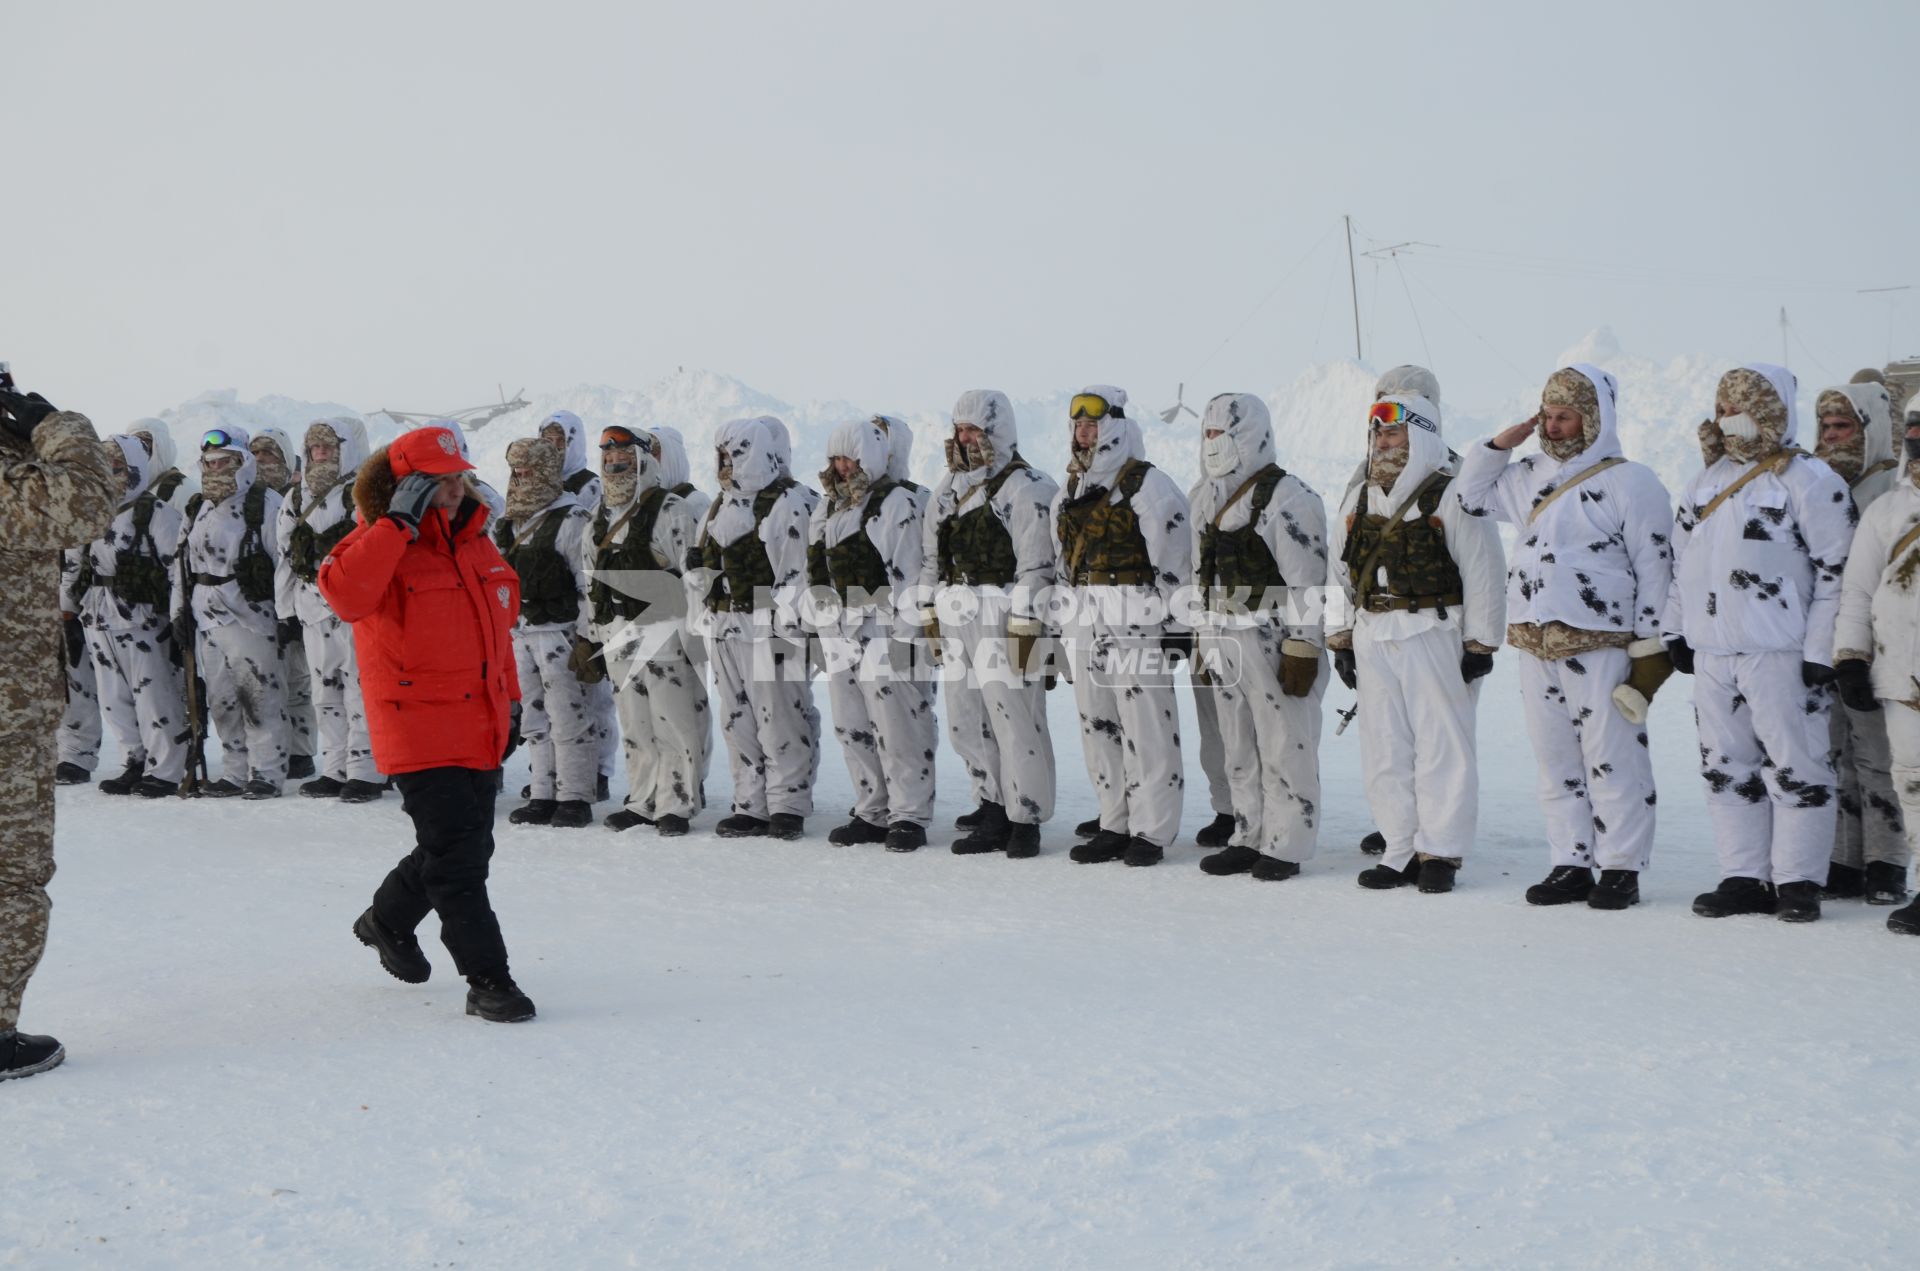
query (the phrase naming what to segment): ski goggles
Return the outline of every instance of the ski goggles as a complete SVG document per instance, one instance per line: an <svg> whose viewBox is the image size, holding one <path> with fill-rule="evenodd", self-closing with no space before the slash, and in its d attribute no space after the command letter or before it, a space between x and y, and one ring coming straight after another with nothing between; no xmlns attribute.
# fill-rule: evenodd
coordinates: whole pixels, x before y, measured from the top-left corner
<svg viewBox="0 0 1920 1271"><path fill-rule="evenodd" d="M208 430L204 433L201 439L200 448L203 452L213 450L239 448L233 436L226 430L217 428Z"/></svg>
<svg viewBox="0 0 1920 1271"><path fill-rule="evenodd" d="M1108 416L1112 409L1110 403L1101 395L1090 393L1080 393L1072 398L1070 406L1070 418L1075 421L1086 420L1099 420Z"/></svg>
<svg viewBox="0 0 1920 1271"><path fill-rule="evenodd" d="M603 430L598 448L603 452L618 448L634 447L640 444L640 439L631 431L622 427L612 426Z"/></svg>
<svg viewBox="0 0 1920 1271"><path fill-rule="evenodd" d="M1431 420L1410 409L1401 403L1389 400L1375 403L1370 409L1369 417L1372 428L1399 427L1419 427L1429 432L1437 432L1437 427Z"/></svg>

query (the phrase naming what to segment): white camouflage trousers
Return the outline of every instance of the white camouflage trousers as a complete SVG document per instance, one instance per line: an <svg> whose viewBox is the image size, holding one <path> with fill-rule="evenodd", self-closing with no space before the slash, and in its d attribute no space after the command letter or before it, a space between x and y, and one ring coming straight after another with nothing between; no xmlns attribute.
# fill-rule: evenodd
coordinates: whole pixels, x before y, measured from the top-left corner
<svg viewBox="0 0 1920 1271"><path fill-rule="evenodd" d="M303 627L302 637L316 727L317 748L315 752L317 774L342 782L353 780L377 783L383 779L374 764L350 625L330 615Z"/></svg>
<svg viewBox="0 0 1920 1271"><path fill-rule="evenodd" d="M208 713L222 745L224 779L243 786L248 780L262 780L277 784L284 781L288 753L285 728L282 664L272 635L262 635L236 622L197 631L196 647L199 671L206 685Z"/></svg>
<svg viewBox="0 0 1920 1271"><path fill-rule="evenodd" d="M1538 795L1546 826L1552 866L1643 871L1648 867L1655 829L1655 786L1645 727L1626 720L1611 701L1611 692L1626 679L1631 660L1624 648L1602 648L1553 661L1518 652L1520 686L1528 729L1539 770Z"/></svg>
<svg viewBox="0 0 1920 1271"><path fill-rule="evenodd" d="M1191 684L1198 738L1198 758L1207 783L1209 806L1216 815L1234 813L1232 786L1214 688L1193 677Z"/></svg>
<svg viewBox="0 0 1920 1271"><path fill-rule="evenodd" d="M1416 857L1463 858L1474 843L1477 827L1476 711L1479 682L1468 686L1461 677L1462 639L1455 626L1436 626L1397 640L1371 639L1364 615L1354 629L1363 776L1370 810L1386 844L1383 863L1402 870Z"/></svg>
<svg viewBox="0 0 1920 1271"><path fill-rule="evenodd" d="M102 735L102 724L95 670L91 658L83 656L77 666L67 665L63 641L62 660L67 689L67 701L58 733L58 762L75 764L90 773L96 768Z"/></svg>
<svg viewBox="0 0 1920 1271"><path fill-rule="evenodd" d="M593 802L596 791L600 740L595 715L587 689L567 665L574 637L570 629L514 630L513 639L521 693L521 734L531 765L530 799Z"/></svg>
<svg viewBox="0 0 1920 1271"><path fill-rule="evenodd" d="M1007 645L1005 601L989 612L990 596L969 619L943 626L942 650L949 663L941 669L947 690L948 735L956 752L965 763L975 804L990 802L1002 805L1010 822L1041 825L1053 816L1056 790L1056 763L1048 724L1045 687L1041 681L1021 679L1012 668Z"/></svg>
<svg viewBox="0 0 1920 1271"><path fill-rule="evenodd" d="M315 753L316 721L309 664L304 645L304 629L303 639L286 647L282 652L286 731L290 756L312 757Z"/></svg>
<svg viewBox="0 0 1920 1271"><path fill-rule="evenodd" d="M668 815L690 818L701 810L700 761L702 747L711 730L706 685L676 642L669 652L645 660L634 657L635 646L609 643L604 651L619 722L628 787L624 808L653 819Z"/></svg>
<svg viewBox="0 0 1920 1271"><path fill-rule="evenodd" d="M1196 690L1196 698L1213 697L1236 826L1230 843L1298 864L1311 858L1316 848L1320 813L1319 746L1322 727L1322 703L1329 677L1324 656L1311 693L1301 698L1283 694L1279 674L1283 633L1269 626L1202 632L1198 650L1220 682L1211 690Z"/></svg>
<svg viewBox="0 0 1920 1271"><path fill-rule="evenodd" d="M1178 708L1172 673L1164 661L1156 635L1103 631L1071 641L1073 682L1087 769L1099 801L1102 829L1140 838L1164 849L1178 836L1184 794L1184 776L1178 729Z"/></svg>
<svg viewBox="0 0 1920 1271"><path fill-rule="evenodd" d="M182 670L172 665L170 640L163 641L160 626L115 630L91 625L86 630L90 661L94 664L103 714L120 742L129 763L143 761L145 775L176 784L183 779L189 752L189 725L186 714Z"/></svg>
<svg viewBox="0 0 1920 1271"><path fill-rule="evenodd" d="M1915 833L1920 833L1920 711L1899 702L1883 701L1881 711L1889 744L1892 783L1901 807L1910 856Z"/></svg>
<svg viewBox="0 0 1920 1271"><path fill-rule="evenodd" d="M1830 757L1837 783L1837 811L1833 863L1861 869L1869 862L1885 862L1905 866L1912 861L1901 804L1895 792L1887 722L1896 705L1883 703L1881 711L1857 712L1840 703L1836 692L1831 708Z"/></svg>
<svg viewBox="0 0 1920 1271"><path fill-rule="evenodd" d="M732 812L764 819L779 813L806 817L813 812L813 779L817 770L819 714L814 707L804 643L779 639L730 637L708 641L717 703L733 781Z"/></svg>
<svg viewBox="0 0 1920 1271"><path fill-rule="evenodd" d="M1779 884L1804 881L1824 885L1834 842L1835 805L1833 772L1827 761L1829 690L1803 686L1799 651L1752 654L1696 654L1694 699L1702 766L1722 877L1750 877Z"/></svg>
<svg viewBox="0 0 1920 1271"><path fill-rule="evenodd" d="M895 671L896 647L886 634L864 634L850 637L824 637L822 641L829 669L828 688L835 734L840 743L855 792L854 814L867 823L884 826L903 821L925 828L931 822L935 788L934 762L937 728L930 684L913 678L910 665Z"/></svg>

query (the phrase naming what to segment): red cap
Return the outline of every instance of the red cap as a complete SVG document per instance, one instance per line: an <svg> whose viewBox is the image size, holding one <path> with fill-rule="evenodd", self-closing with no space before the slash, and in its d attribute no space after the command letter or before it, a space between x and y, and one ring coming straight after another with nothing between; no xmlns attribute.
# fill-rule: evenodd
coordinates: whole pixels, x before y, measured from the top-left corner
<svg viewBox="0 0 1920 1271"><path fill-rule="evenodd" d="M474 470L474 466L461 454L459 440L450 429L429 426L413 430L400 436L388 448L389 462L395 478L402 478L414 472L438 475Z"/></svg>

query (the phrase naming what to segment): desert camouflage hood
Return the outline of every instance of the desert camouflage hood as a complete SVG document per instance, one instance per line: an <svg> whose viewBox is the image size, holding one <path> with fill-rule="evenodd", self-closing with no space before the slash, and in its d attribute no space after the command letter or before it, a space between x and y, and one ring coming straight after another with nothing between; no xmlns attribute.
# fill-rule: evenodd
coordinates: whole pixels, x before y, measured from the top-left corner
<svg viewBox="0 0 1920 1271"><path fill-rule="evenodd" d="M1582 439L1570 443L1554 442L1546 438L1544 424L1538 425L1535 432L1544 453L1565 463L1567 473L1583 470L1593 464L1622 454L1616 425L1617 382L1611 373L1589 364L1574 364L1556 371L1549 379L1542 392L1542 409L1555 406L1569 407L1581 413L1583 422Z"/></svg>
<svg viewBox="0 0 1920 1271"><path fill-rule="evenodd" d="M564 432L566 444L559 478L563 481L588 468L585 428L580 418L571 411L560 410L554 412L543 420L539 432L550 426L558 426Z"/></svg>
<svg viewBox="0 0 1920 1271"><path fill-rule="evenodd" d="M278 452L277 456L270 451L264 459L260 454L255 454L258 478L270 488L283 493L295 483L301 470L301 454L294 448L290 435L278 427L268 427L255 430L249 449L269 441Z"/></svg>
<svg viewBox="0 0 1920 1271"><path fill-rule="evenodd" d="M1854 442L1832 449L1822 440L1813 452L1849 482L1857 481L1866 471L1894 458L1896 447L1890 399L1886 387L1878 382L1855 382L1825 389L1817 396L1815 412L1816 422L1834 414L1850 415L1859 426Z"/></svg>
<svg viewBox="0 0 1920 1271"><path fill-rule="evenodd" d="M660 464L652 452L657 441L653 434L637 429L630 429L637 441L632 450L631 467L623 472L614 472L610 466L612 459L608 452L602 451L602 466L601 477L606 507L615 512L625 509L633 500L660 485Z"/></svg>
<svg viewBox="0 0 1920 1271"><path fill-rule="evenodd" d="M544 509L563 493L563 458L544 438L520 438L509 445L506 454L511 473L506 494L507 517L520 522Z"/></svg>
<svg viewBox="0 0 1920 1271"><path fill-rule="evenodd" d="M1763 459L1795 443L1797 429L1796 382L1791 372L1778 365L1755 363L1731 370L1722 377L1716 391L1716 417L1714 427L1727 456L1740 463ZM1751 421L1752 436L1741 436L1729 431L1729 423L1738 417Z"/></svg>
<svg viewBox="0 0 1920 1271"><path fill-rule="evenodd" d="M369 453L365 423L358 418L342 417L312 422L303 435L301 450L303 462L302 480L310 497L319 499L343 479L350 478ZM317 464L306 458L310 447L319 440L329 440L337 447L338 458Z"/></svg>

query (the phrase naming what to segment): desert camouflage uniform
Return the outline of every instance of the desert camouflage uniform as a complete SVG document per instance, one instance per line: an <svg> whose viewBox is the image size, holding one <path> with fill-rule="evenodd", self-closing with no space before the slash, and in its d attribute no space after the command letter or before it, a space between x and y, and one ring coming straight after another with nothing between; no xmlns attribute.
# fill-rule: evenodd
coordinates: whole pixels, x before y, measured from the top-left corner
<svg viewBox="0 0 1920 1271"><path fill-rule="evenodd" d="M0 667L0 1032L16 1027L25 986L44 949L50 904L45 888L54 871L53 840L56 729L64 704L58 604L62 551L85 544L104 532L114 513L118 492L105 452L86 417L64 411L47 417L35 430L32 446L0 431L0 596L0 644L10 655Z"/></svg>

